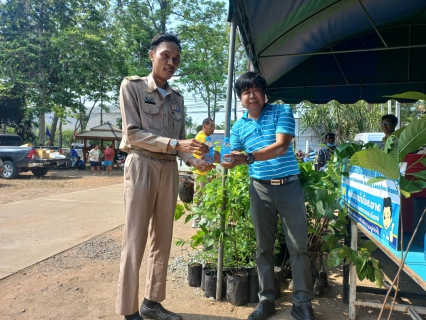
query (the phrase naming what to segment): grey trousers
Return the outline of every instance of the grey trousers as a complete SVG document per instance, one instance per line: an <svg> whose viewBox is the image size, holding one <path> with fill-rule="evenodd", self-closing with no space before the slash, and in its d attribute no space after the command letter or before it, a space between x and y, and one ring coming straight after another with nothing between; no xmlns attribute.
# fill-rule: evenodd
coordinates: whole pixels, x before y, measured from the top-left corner
<svg viewBox="0 0 426 320"><path fill-rule="evenodd" d="M274 246L278 220L277 211L283 223L283 227L286 239L286 243L290 254L290 258L294 287L292 293L295 306L310 304L314 296L310 261L307 250L307 218L304 200L304 193L299 180L292 181L286 184L278 186L269 185L252 180L250 186L250 195L251 213L254 225L257 244L257 249L256 260L259 276L259 297L260 301L265 300L274 301L275 297L274 280Z"/></svg>

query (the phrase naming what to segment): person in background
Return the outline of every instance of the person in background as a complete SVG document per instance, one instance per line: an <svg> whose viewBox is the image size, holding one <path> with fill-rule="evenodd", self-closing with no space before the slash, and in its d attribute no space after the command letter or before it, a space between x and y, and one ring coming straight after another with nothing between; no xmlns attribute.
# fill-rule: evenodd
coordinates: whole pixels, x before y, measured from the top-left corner
<svg viewBox="0 0 426 320"><path fill-rule="evenodd" d="M382 119L380 125L382 131L385 135L382 140L380 147L382 149L384 149L386 142L390 135L392 135L398 123L398 118L392 114L388 114L383 116L382 115Z"/></svg>
<svg viewBox="0 0 426 320"><path fill-rule="evenodd" d="M310 159L309 153L305 153L304 156L303 160L305 163L308 162L312 162L311 157Z"/></svg>
<svg viewBox="0 0 426 320"><path fill-rule="evenodd" d="M101 166L100 158L101 156L101 152L100 152L98 144L95 144L94 148L89 151L89 157L91 170L93 175L96 175L95 171L95 167L96 168L100 176L102 173L100 168Z"/></svg>
<svg viewBox="0 0 426 320"><path fill-rule="evenodd" d="M317 151L313 150L310 146L308 149L308 154L312 162L315 160L316 152Z"/></svg>
<svg viewBox="0 0 426 320"><path fill-rule="evenodd" d="M320 170L318 168L318 151L316 151L315 154L313 162L314 162L314 167L315 171L316 171Z"/></svg>
<svg viewBox="0 0 426 320"><path fill-rule="evenodd" d="M207 137L214 133L215 127L215 122L211 118L207 118L203 120L202 126L202 130L196 135L195 139L200 142L205 143ZM200 175L201 176L207 175L208 171L201 171L194 168L194 181L195 179L194 189L196 196L200 199L202 195L202 190L207 182L205 179L198 179ZM200 218L192 220L192 227L197 229L198 225ZM198 159L202 157L194 152L193 156ZM197 205L201 202L198 201ZM199 180L204 180L200 182Z"/></svg>
<svg viewBox="0 0 426 320"><path fill-rule="evenodd" d="M298 161L303 162L304 155L302 150L298 150L297 155L297 157L296 155Z"/></svg>
<svg viewBox="0 0 426 320"><path fill-rule="evenodd" d="M70 150L70 157L73 157L78 158L78 154L73 145L72 147L71 145Z"/></svg>
<svg viewBox="0 0 426 320"><path fill-rule="evenodd" d="M291 108L287 105L280 105L268 104L265 97L267 87L265 78L258 73L248 72L238 78L235 84L235 89L242 104L247 110L242 117L234 123L230 139L232 152L229 156L232 161L220 163L223 167L231 169L238 165L248 165L250 179L250 209L255 231L257 245L256 260L259 277L259 306L249 315L248 320L263 320L276 313L275 304L276 291L274 284L274 257L276 229L280 218L282 223L290 256L292 274L294 283L293 296L293 303L291 314L297 320L315 320L311 301L314 297L310 260L307 249L308 236L307 219L304 194L299 178L300 173L296 159L290 143L295 135L295 121Z"/></svg>
<svg viewBox="0 0 426 320"><path fill-rule="evenodd" d="M71 166L74 168L76 165L77 160L79 156L78 155L77 151L75 150L74 146L71 146L70 149L70 154Z"/></svg>
<svg viewBox="0 0 426 320"><path fill-rule="evenodd" d="M166 297L167 270L173 234L173 224L179 186L178 167L176 161L177 156L188 165L202 171L211 169L214 165L206 164L204 160L194 158L193 153L203 155L209 152L208 146L194 139L186 139L185 130L184 98L167 83L179 67L181 55L181 42L174 34L159 34L152 39L149 57L152 62L152 72L146 77L133 76L124 78L120 90L120 106L122 118L122 140L120 144L120 150L127 152L124 173L124 188L125 220L118 286L116 312L129 320L153 319L158 320L182 320L181 316L164 308L161 303ZM147 270L143 302L139 309L139 271L149 235L151 242L148 246L147 261Z"/></svg>
<svg viewBox="0 0 426 320"><path fill-rule="evenodd" d="M106 174L112 175L112 169L114 158L114 150L107 144L105 149L104 152L104 164L106 168Z"/></svg>
<svg viewBox="0 0 426 320"><path fill-rule="evenodd" d="M320 149L318 153L318 162L317 166L319 171L325 170L326 163L331 159L334 154L334 151L336 147L335 138L335 134L331 132L330 132L325 135L325 142L326 146L325 147Z"/></svg>
<svg viewBox="0 0 426 320"><path fill-rule="evenodd" d="M75 164L75 168L79 170L85 170L86 165L84 161L80 159L82 158L78 156L77 159L77 160Z"/></svg>

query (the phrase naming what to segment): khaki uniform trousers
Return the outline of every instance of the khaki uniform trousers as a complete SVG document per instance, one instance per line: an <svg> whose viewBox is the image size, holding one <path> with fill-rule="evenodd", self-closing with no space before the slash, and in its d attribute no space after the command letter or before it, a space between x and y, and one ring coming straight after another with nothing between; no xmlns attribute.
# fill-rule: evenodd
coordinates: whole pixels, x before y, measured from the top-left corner
<svg viewBox="0 0 426 320"><path fill-rule="evenodd" d="M173 161L160 160L143 155L132 153L126 159L124 178L125 221L118 288L116 312L122 315L130 315L139 310L139 301L138 297L139 285L139 271L147 242L148 232L152 242L149 247L148 262L144 297L153 301L160 302L165 299L167 269L172 239L174 214L176 204L179 185L177 163Z"/></svg>

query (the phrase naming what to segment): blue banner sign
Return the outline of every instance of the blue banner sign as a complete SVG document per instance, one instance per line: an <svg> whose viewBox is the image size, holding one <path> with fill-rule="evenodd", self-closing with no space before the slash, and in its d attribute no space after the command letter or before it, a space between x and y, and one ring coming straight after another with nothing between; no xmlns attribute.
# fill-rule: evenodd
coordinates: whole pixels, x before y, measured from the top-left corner
<svg viewBox="0 0 426 320"><path fill-rule="evenodd" d="M399 185L397 181L391 180L385 180L372 184L367 185L367 181L373 178L382 176L380 173L356 166L352 166L349 171L349 177L343 177L341 189L342 193L343 201L349 209L349 214L362 225L372 234L380 240L385 246L389 246L395 250L399 250L398 232L399 228L400 200Z"/></svg>

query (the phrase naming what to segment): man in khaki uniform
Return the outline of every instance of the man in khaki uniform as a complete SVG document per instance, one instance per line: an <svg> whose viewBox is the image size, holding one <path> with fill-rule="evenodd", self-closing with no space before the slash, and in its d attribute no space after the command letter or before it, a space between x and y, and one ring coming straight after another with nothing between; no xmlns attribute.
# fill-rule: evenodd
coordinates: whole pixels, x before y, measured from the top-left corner
<svg viewBox="0 0 426 320"><path fill-rule="evenodd" d="M183 106L183 97L169 86L167 82L178 68L181 48L179 39L171 34L159 34L152 41L149 55L153 63L152 73L147 77L132 76L124 79L121 86L120 97L123 136L120 149L130 154L126 159L124 177L124 190L126 219L123 239L116 311L118 314L125 315L125 319L140 320L143 316L150 319L158 319L181 320L180 316L167 310L159 303L165 299L167 268L172 238L174 213L178 191L178 170L176 161L176 155L190 165L204 171L210 169L213 165L207 165L203 160L195 158L192 153L206 154L209 147L195 139L185 140L185 120ZM150 241L144 299L138 314L139 271L149 232Z"/></svg>

